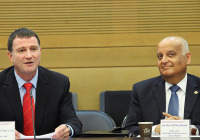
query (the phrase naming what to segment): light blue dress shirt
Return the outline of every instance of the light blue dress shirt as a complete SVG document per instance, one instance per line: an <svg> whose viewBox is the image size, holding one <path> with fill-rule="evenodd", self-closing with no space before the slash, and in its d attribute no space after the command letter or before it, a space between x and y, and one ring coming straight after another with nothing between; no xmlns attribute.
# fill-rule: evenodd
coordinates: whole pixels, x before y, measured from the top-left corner
<svg viewBox="0 0 200 140"><path fill-rule="evenodd" d="M36 74L33 78L32 80L27 82L22 79L19 75L18 76L15 70L14 73L18 84L20 95L22 105L23 107L23 98L26 92L26 91L25 87L22 86L26 83L30 83L29 82L33 84L32 89L31 87L32 96L33 94L34 104L36 104L36 90L37 86L38 74L38 69L36 73Z"/></svg>

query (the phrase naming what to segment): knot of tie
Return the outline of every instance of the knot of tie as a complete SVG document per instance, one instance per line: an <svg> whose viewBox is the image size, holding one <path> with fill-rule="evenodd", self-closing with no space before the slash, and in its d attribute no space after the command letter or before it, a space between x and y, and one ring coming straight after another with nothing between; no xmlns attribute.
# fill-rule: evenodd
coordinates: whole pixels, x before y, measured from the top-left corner
<svg viewBox="0 0 200 140"><path fill-rule="evenodd" d="M32 87L32 83L25 83L23 86L25 87L27 91L30 91Z"/></svg>
<svg viewBox="0 0 200 140"><path fill-rule="evenodd" d="M178 85L174 85L170 87L170 90L173 92L177 92L180 88Z"/></svg>

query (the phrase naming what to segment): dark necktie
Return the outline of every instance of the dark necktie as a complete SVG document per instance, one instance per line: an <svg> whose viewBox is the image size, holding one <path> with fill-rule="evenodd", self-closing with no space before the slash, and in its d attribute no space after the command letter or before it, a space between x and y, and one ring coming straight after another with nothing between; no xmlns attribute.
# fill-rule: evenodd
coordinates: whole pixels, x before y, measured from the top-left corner
<svg viewBox="0 0 200 140"><path fill-rule="evenodd" d="M180 87L176 85L174 85L170 87L170 89L172 93L171 92L171 97L169 103L168 110L168 114L172 115L173 116L178 116L179 112L179 102L178 97L176 92L180 89Z"/></svg>
<svg viewBox="0 0 200 140"><path fill-rule="evenodd" d="M26 94L24 95L23 102L23 115L24 121L23 130L23 134L27 136L33 136L34 134L33 128L33 124L31 109L31 103L30 92L32 85L31 83L26 83L23 85L26 89ZM35 112L34 99L32 98L33 108L33 112L34 116L33 118L35 118Z"/></svg>

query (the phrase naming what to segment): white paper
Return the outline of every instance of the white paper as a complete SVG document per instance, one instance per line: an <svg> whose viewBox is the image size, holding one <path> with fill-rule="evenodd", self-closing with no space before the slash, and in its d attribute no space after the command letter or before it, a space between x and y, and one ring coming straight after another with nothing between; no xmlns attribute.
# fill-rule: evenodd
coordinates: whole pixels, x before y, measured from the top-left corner
<svg viewBox="0 0 200 140"><path fill-rule="evenodd" d="M3 122L0 122L0 139L4 139L3 140L7 139L12 140L13 139L14 140L15 138L15 122L13 121L7 121Z"/></svg>
<svg viewBox="0 0 200 140"><path fill-rule="evenodd" d="M161 120L161 137L190 137L190 120Z"/></svg>
<svg viewBox="0 0 200 140"><path fill-rule="evenodd" d="M50 133L42 135L36 136L37 139L43 139L48 138L52 138L52 136L53 136L57 133L53 132L51 133ZM20 136L21 139L34 139L34 136L26 136L22 134Z"/></svg>

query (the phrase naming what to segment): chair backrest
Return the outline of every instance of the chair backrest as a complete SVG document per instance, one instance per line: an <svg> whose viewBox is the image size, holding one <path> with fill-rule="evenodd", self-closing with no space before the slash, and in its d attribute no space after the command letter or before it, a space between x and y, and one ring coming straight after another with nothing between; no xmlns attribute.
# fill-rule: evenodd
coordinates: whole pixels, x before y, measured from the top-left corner
<svg viewBox="0 0 200 140"><path fill-rule="evenodd" d="M73 92L69 92L72 94L72 103L75 110L79 109L78 108L77 94Z"/></svg>
<svg viewBox="0 0 200 140"><path fill-rule="evenodd" d="M105 91L100 93L100 111L102 111L109 115L115 122L118 127L121 127L122 122L124 118L128 113L129 106L131 98L131 90L125 90L123 91Z"/></svg>
<svg viewBox="0 0 200 140"><path fill-rule="evenodd" d="M78 117L82 123L83 126L82 129L83 132L90 131L107 131L111 130L116 127L116 126L112 118L108 115L103 112L99 111L87 110L77 110L76 113Z"/></svg>
<svg viewBox="0 0 200 140"><path fill-rule="evenodd" d="M127 119L127 115L126 115L123 120L122 123L121 127L124 129L126 125Z"/></svg>

